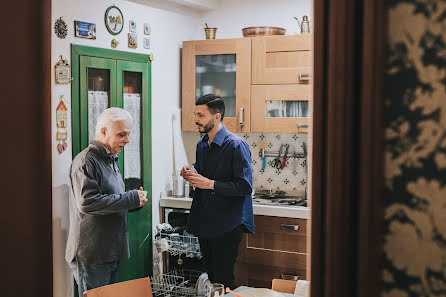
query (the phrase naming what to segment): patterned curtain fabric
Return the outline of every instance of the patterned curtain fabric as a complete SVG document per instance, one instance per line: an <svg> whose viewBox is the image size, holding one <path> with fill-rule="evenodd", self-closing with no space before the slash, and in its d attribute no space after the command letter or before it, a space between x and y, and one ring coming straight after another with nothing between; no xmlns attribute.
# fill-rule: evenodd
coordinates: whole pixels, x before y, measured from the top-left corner
<svg viewBox="0 0 446 297"><path fill-rule="evenodd" d="M446 32L446 1L436 0L427 1L415 0L388 0L389 7L388 50L386 81L386 140L385 165L386 183L384 199L385 210L382 279L384 297L401 297L446 296Z"/></svg>
<svg viewBox="0 0 446 297"><path fill-rule="evenodd" d="M140 94L124 93L124 109L130 112L133 117L133 122L129 142L124 149L124 175L125 179L134 178L141 179L141 98Z"/></svg>
<svg viewBox="0 0 446 297"><path fill-rule="evenodd" d="M95 130L98 116L108 107L109 100L108 99L108 93L103 91L88 91L88 121L89 141L90 141L95 139Z"/></svg>

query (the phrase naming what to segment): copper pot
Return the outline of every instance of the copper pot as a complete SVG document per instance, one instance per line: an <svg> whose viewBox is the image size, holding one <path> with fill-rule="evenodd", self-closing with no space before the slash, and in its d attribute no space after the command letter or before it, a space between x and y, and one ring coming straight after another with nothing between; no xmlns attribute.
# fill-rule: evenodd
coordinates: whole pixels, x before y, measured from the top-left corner
<svg viewBox="0 0 446 297"><path fill-rule="evenodd" d="M267 36L278 35L285 35L286 29L277 27L246 27L248 28L243 28L242 31L244 37Z"/></svg>

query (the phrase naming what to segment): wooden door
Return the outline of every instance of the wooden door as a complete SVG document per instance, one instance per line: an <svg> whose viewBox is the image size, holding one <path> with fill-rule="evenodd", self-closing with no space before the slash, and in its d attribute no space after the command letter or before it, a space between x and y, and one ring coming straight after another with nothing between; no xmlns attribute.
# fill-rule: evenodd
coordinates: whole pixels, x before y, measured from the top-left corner
<svg viewBox="0 0 446 297"><path fill-rule="evenodd" d="M312 35L289 35L287 36L259 37L252 38L252 84L295 84L307 79L306 75L312 76L312 64L311 49Z"/></svg>
<svg viewBox="0 0 446 297"><path fill-rule="evenodd" d="M120 154L119 163L122 172L126 190L136 189L141 186L150 193L151 185L151 129L150 124L151 120L150 87L150 63L117 60L117 81L116 85L117 93L117 106L125 109L131 113L133 117L132 130L130 136L130 141ZM149 202L140 210L136 212L129 213L128 218L129 243L131 258L121 262L119 273L119 280L124 281L146 276L150 274L152 266L151 259L151 250L152 210L151 195L148 195Z"/></svg>
<svg viewBox="0 0 446 297"><path fill-rule="evenodd" d="M182 131L198 131L194 121L195 100L202 96L209 93L213 93L221 97L225 102L226 109L223 122L228 129L233 132L250 132L250 113L251 43L250 38L241 38L239 39L205 40L199 41L187 41L183 43L182 56Z"/></svg>
<svg viewBox="0 0 446 297"><path fill-rule="evenodd" d="M299 84L291 85L252 85L251 114L251 132L280 133L308 133L309 106L311 95L311 89L309 85Z"/></svg>

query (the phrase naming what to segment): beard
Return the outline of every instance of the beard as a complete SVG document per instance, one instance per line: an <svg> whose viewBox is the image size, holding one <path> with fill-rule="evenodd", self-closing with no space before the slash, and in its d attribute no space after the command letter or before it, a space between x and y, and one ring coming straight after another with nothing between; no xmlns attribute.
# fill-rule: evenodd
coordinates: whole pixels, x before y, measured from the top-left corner
<svg viewBox="0 0 446 297"><path fill-rule="evenodd" d="M212 120L214 119L210 120L207 124L203 126L198 124L199 123L196 123L198 127L199 128L199 132L203 134L206 133L207 133L213 129L214 127L214 120ZM201 127L202 129L201 131L200 129Z"/></svg>

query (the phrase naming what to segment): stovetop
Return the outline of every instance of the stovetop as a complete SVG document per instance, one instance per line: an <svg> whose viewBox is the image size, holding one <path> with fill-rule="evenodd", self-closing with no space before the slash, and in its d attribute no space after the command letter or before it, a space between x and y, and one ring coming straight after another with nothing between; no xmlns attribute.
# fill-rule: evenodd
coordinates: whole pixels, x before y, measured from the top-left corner
<svg viewBox="0 0 446 297"><path fill-rule="evenodd" d="M274 192L269 190L257 190L253 198L254 203L270 205L279 205L286 206L284 205L298 206L307 207L307 201L306 197L302 196L290 195L283 191L278 190Z"/></svg>

